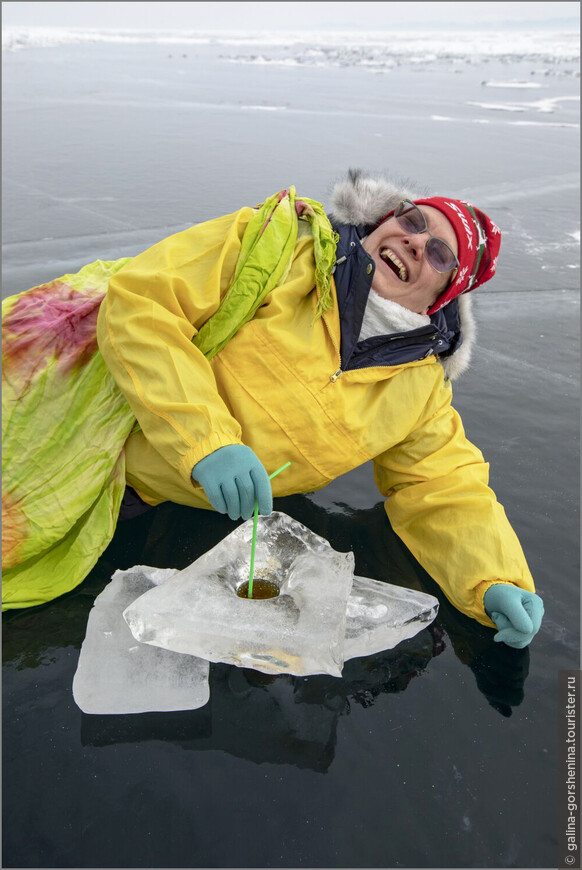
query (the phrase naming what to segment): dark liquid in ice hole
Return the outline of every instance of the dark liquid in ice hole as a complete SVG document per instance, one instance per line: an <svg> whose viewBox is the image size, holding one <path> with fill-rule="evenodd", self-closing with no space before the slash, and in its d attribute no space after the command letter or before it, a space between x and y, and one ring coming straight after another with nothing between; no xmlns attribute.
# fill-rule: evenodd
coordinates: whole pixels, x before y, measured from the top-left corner
<svg viewBox="0 0 582 870"><path fill-rule="evenodd" d="M279 594L279 589L277 585L271 581L255 578L253 582L251 599L267 599L277 597ZM245 598L249 597L248 593L249 585L248 581L241 585L237 590L238 597Z"/></svg>

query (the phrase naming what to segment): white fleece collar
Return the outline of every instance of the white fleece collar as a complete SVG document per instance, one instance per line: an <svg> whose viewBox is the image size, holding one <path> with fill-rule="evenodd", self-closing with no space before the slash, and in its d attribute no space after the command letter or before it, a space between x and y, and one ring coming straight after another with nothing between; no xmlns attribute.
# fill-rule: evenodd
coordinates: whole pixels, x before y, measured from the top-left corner
<svg viewBox="0 0 582 870"><path fill-rule="evenodd" d="M371 289L369 294L359 338L362 341L373 336L391 334L413 330L430 324L430 317L410 310L393 301L386 299Z"/></svg>

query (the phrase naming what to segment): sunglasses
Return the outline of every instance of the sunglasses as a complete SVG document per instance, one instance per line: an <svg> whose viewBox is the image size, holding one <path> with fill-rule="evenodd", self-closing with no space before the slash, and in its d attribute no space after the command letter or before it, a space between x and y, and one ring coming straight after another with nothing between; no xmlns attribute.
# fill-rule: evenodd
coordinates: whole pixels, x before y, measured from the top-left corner
<svg viewBox="0 0 582 870"><path fill-rule="evenodd" d="M452 248L441 239L432 235L428 229L426 219L419 207L409 200L405 200L400 202L394 212L394 216L401 228L406 232L412 234L428 233L430 237L425 247L424 254L429 264L438 272L445 273L459 267L459 262Z"/></svg>

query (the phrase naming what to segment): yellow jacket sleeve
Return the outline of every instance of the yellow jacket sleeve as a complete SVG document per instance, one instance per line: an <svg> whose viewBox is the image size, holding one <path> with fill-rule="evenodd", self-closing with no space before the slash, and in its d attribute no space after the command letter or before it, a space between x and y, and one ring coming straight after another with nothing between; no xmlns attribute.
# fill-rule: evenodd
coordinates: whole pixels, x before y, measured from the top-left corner
<svg viewBox="0 0 582 870"><path fill-rule="evenodd" d="M460 417L451 405L451 387L448 383L435 390L417 425L405 440L375 459L375 480L382 494L387 497L385 508L392 527L416 559L437 583L456 608L485 625L495 627L483 609L483 596L489 587L498 582L511 583L530 592L535 592L533 581L518 539L493 491L488 486L489 468L480 451L466 438Z"/></svg>
<svg viewBox="0 0 582 870"><path fill-rule="evenodd" d="M97 334L100 349L112 374L129 403L148 441L165 460L187 478L198 461L220 447L241 442L241 428L219 396L211 365L191 341L200 327L216 310L234 274L243 234L254 209L245 208L233 214L203 223L165 239L134 258L111 279L99 316Z"/></svg>

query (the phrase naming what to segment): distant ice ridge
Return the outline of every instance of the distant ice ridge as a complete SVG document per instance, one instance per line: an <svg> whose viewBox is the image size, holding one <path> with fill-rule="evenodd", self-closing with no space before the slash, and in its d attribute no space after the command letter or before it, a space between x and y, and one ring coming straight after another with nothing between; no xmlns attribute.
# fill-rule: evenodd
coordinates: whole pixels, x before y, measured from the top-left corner
<svg viewBox="0 0 582 870"><path fill-rule="evenodd" d="M543 113L553 113L556 109L558 103L569 101L580 101L580 96L564 96L560 97L542 99L537 101L521 102L514 101L510 102L497 103L468 101L466 105L497 111L522 112L532 110Z"/></svg>
<svg viewBox="0 0 582 870"><path fill-rule="evenodd" d="M544 75L558 74L579 75L580 52L577 34L560 32L511 34L496 32L475 31L396 33L379 32L373 33L356 33L304 34L300 39L289 38L281 51L278 43L267 43L258 38L247 44L261 46L261 52L253 55L246 53L224 58L231 62L248 64L298 66L357 66L380 72L402 65L418 66L438 63L461 64L477 64L486 61L498 61L507 63L526 62L545 65ZM577 69L564 69L564 63L573 64Z"/></svg>
<svg viewBox="0 0 582 870"><path fill-rule="evenodd" d="M481 83L487 87L517 89L538 89L542 87L540 83L529 81L523 81L514 80L503 82L485 81Z"/></svg>
<svg viewBox="0 0 582 870"><path fill-rule="evenodd" d="M258 105L242 105L240 108L243 110L252 110L275 111L283 111L288 108L284 106Z"/></svg>
<svg viewBox="0 0 582 870"><path fill-rule="evenodd" d="M554 65L566 62L580 63L579 33L572 31L533 31L525 33L494 31L442 31L436 32L376 31L341 31L219 32L188 30L177 31L33 27L5 26L1 36L4 51L15 51L27 48L92 43L160 44L236 46L262 46L276 51L252 57L245 55L226 59L243 63L294 63L304 65L357 65L383 69L402 62L415 64L439 61L458 61L468 63L489 59L513 61L528 60Z"/></svg>

